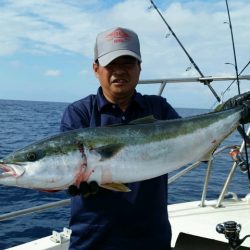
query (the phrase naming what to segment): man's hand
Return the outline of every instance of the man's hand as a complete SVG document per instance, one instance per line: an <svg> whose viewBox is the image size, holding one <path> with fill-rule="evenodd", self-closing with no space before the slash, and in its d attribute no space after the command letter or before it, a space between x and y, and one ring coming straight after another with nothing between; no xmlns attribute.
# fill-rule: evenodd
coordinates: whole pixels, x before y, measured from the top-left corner
<svg viewBox="0 0 250 250"><path fill-rule="evenodd" d="M240 122L244 124L250 122L250 91L239 95L237 95L229 99L224 103L219 105L215 108L215 111L219 111L226 110L231 108L240 107L240 106L243 108L242 115Z"/></svg>
<svg viewBox="0 0 250 250"><path fill-rule="evenodd" d="M239 106L241 106L247 103L248 102L249 104L250 98L250 91L239 95L237 95L227 100L223 105L223 110L236 107Z"/></svg>
<svg viewBox="0 0 250 250"><path fill-rule="evenodd" d="M99 190L99 186L97 182L93 181L89 183L85 182L81 182L79 188L77 186L73 185L69 186L68 190L68 194L72 196L80 195L85 198L90 197L88 196L96 194Z"/></svg>

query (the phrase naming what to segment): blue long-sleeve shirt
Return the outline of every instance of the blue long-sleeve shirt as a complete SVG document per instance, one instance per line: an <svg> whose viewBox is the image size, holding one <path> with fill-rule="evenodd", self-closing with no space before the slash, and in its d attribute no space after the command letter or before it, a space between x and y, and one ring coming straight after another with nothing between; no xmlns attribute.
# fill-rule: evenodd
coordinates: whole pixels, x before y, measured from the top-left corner
<svg viewBox="0 0 250 250"><path fill-rule="evenodd" d="M130 184L128 186L132 191L128 193L113 192L109 190L99 189L98 193L87 198L83 198L78 196L72 198L70 227L72 232L69 250L131 250L135 249L150 250L154 249L161 250L170 250L171 230L167 212L167 175L144 181ZM61 131L65 131L85 127L95 127L113 124L127 123L138 118L152 115L157 119L172 119L180 117L176 111L168 104L164 98L152 95L145 95L135 92L129 106L124 113L119 106L108 102L102 94L102 89L99 88L97 94L89 96L73 103L67 107L62 118L61 125Z"/></svg>

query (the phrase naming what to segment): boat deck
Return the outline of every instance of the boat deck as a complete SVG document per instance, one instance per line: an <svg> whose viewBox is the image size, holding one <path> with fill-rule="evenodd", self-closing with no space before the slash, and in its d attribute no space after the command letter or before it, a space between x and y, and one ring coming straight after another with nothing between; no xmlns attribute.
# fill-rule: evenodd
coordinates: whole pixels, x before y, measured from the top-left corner
<svg viewBox="0 0 250 250"><path fill-rule="evenodd" d="M186 235L190 235L190 249L200 249L195 247L195 243L201 241L198 238L206 239L212 241L216 241L213 243L221 244L220 242L228 243L228 241L223 234L219 234L216 230L216 225L228 221L234 221L238 224L241 224L242 228L240 234L240 239L249 234L250 234L250 195L243 199L228 199L224 200L222 206L216 209L216 201L207 201L205 207L201 207L199 201L190 202L170 205L168 207L173 234L172 239L172 247L176 247L178 249L184 249L179 246L180 248L177 247L180 242L180 238L187 239ZM247 238L242 245L250 249L250 238ZM187 242L185 242L185 248L188 249ZM209 247L201 249L213 249ZM222 244L227 246L228 250L228 244ZM242 250L246 248L238 248ZM221 247L215 249L222 249Z"/></svg>
<svg viewBox="0 0 250 250"><path fill-rule="evenodd" d="M216 208L217 200L210 201L206 201L206 206L202 207L200 205L200 201L188 202L170 205L168 207L170 220L172 227L172 248L175 250L212 250L216 249L225 250L229 249L228 241L223 234L219 234L216 230L216 225L228 221L234 221L241 225L242 227L240 234L240 239L249 234L250 234L250 194L246 198L240 199L235 198L231 199L225 199L221 207ZM70 234L70 230L65 228L63 232L59 233L55 232L50 236L33 241L14 247L7 249L10 250L64 250L68 249ZM243 243L241 247L237 248L239 250L245 250L250 249L250 238L247 238Z"/></svg>

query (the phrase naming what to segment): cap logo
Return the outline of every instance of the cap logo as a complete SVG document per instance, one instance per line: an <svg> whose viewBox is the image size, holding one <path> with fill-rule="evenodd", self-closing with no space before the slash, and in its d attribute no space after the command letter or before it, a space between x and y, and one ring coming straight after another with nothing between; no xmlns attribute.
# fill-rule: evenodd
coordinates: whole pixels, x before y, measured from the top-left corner
<svg viewBox="0 0 250 250"><path fill-rule="evenodd" d="M110 41L113 41L113 43L121 43L125 42L130 39L130 37L127 33L120 29L116 29L116 30L107 35L106 34L106 39Z"/></svg>

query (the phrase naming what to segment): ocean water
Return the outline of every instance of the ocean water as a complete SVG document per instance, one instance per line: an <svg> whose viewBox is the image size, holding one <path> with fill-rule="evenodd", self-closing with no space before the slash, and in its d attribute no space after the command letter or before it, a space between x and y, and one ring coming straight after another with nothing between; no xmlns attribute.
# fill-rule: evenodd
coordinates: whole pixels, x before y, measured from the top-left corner
<svg viewBox="0 0 250 250"><path fill-rule="evenodd" d="M59 132L60 119L67 104L63 103L19 101L0 100L0 158L10 153L31 143ZM50 235L53 230L61 231L63 227L68 226L70 211L69 206L65 206L5 221L0 222L0 250L42 237ZM21 209L69 198L65 192L49 193L0 185L0 214L12 212ZM201 164L199 167L185 175L169 186L169 203L189 201L200 199L202 192L204 178L206 170L206 164ZM232 165L233 164L227 150L218 155L214 160L214 168L209 185L207 198L217 198ZM247 175L237 171L230 186L229 191L235 192L241 197L249 192L249 187ZM195 109L176 109L183 117L207 112L207 110ZM233 133L223 144L230 145L240 144L241 139L237 133Z"/></svg>

